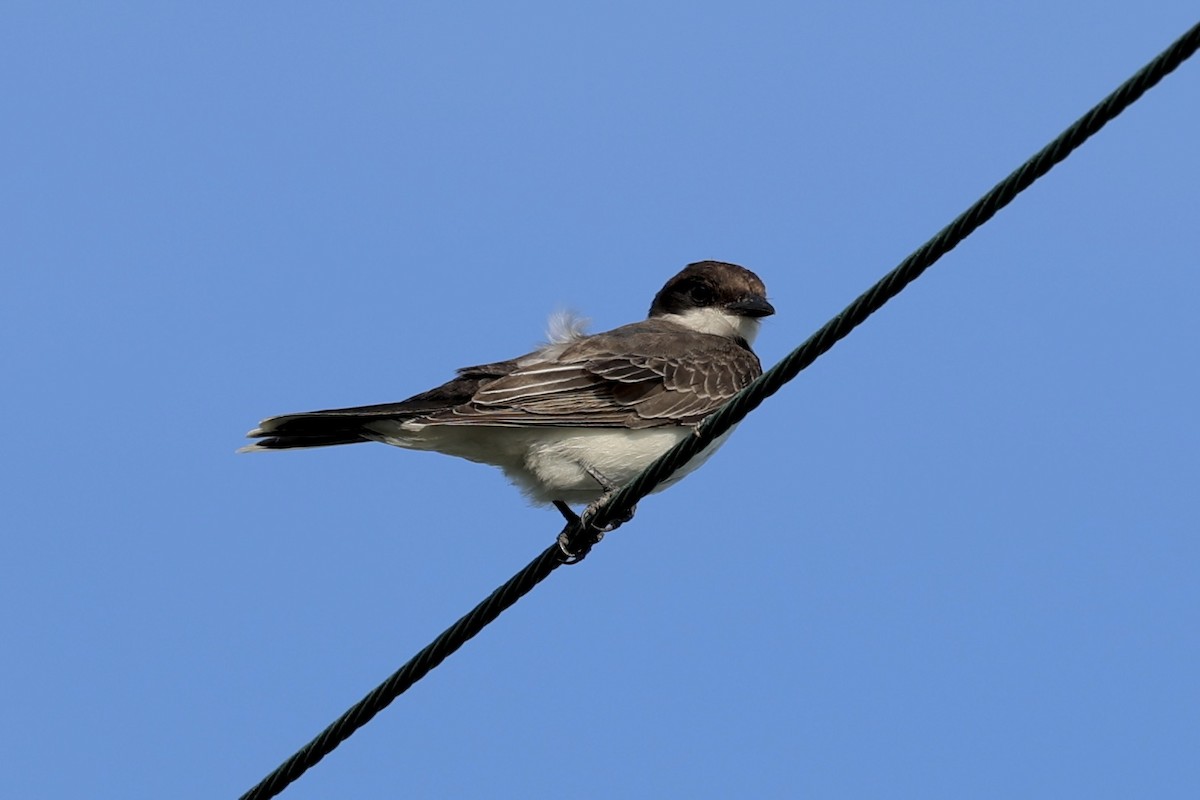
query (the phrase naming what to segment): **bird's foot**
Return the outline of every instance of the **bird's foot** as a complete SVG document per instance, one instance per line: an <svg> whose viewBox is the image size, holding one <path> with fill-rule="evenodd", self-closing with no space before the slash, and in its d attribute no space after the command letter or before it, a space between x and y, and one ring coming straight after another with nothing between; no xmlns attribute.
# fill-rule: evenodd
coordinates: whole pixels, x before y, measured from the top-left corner
<svg viewBox="0 0 1200 800"><path fill-rule="evenodd" d="M601 536L605 533L616 530L621 525L631 520L636 512L636 505L625 514L617 518L613 518L602 528L596 527L591 524L591 520L597 512L621 487L593 467L587 466L584 470L604 489L604 494L597 500L587 506L582 515L582 523L584 527L594 529Z"/></svg>
<svg viewBox="0 0 1200 800"><path fill-rule="evenodd" d="M562 515L565 521L564 527L557 537L557 545L562 554L561 559L563 563L568 565L577 563L585 557L598 538L588 542L588 538L581 535L584 530L581 517L565 502L560 500L556 500L552 503Z"/></svg>
<svg viewBox="0 0 1200 800"><path fill-rule="evenodd" d="M611 520L602 527L594 526L590 520L612 493L608 492L598 500L587 506L582 515L577 514L564 501L553 501L553 505L557 508L564 518L566 524L556 539L564 558L564 563L573 564L583 559L594 545L601 541L605 534L616 529L633 518L636 506L627 513L618 518Z"/></svg>
<svg viewBox="0 0 1200 800"><path fill-rule="evenodd" d="M606 533L611 532L633 519L636 512L636 505L620 516L612 518L602 527L594 525L592 521L596 514L616 491L612 490L605 493L601 498L587 506L581 516L581 525L586 529L594 531L597 535L597 541Z"/></svg>
<svg viewBox="0 0 1200 800"><path fill-rule="evenodd" d="M611 518L602 527L594 524L592 520L604 505L621 488L593 467L585 466L585 470L600 486L605 492L601 497L587 506L581 515L576 514L565 501L555 500L553 504L565 518L566 525L558 537L558 545L565 558L565 563L576 563L583 558L592 547L601 540L606 533L611 532L632 519L636 511L636 505L621 516Z"/></svg>

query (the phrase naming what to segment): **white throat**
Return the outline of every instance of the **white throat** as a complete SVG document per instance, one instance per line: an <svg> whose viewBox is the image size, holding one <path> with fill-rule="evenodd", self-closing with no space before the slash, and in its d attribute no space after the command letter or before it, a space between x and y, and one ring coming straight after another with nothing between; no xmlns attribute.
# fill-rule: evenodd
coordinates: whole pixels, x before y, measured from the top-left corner
<svg viewBox="0 0 1200 800"><path fill-rule="evenodd" d="M683 314L668 314L661 317L698 332L745 340L747 344L752 345L760 328L760 319L735 314L713 307L687 309Z"/></svg>

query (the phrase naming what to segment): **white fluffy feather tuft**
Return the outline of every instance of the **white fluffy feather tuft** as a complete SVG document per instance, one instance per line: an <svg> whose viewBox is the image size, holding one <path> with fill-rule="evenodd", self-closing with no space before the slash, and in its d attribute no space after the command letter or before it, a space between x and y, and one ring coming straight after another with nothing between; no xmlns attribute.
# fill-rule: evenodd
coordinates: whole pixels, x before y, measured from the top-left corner
<svg viewBox="0 0 1200 800"><path fill-rule="evenodd" d="M571 310L559 310L552 313L548 319L546 335L548 344L555 345L572 343L586 337L587 333L586 329L590 321Z"/></svg>

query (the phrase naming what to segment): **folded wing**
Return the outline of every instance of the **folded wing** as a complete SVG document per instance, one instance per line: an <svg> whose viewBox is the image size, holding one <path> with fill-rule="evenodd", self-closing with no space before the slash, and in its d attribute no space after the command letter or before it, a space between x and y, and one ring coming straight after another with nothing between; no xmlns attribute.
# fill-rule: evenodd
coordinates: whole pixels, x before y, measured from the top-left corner
<svg viewBox="0 0 1200 800"><path fill-rule="evenodd" d="M640 428L697 423L762 373L758 358L746 346L724 337L681 332L669 323L654 324L651 320L590 337L563 351L552 361L527 363L481 386L470 401L427 417L430 424L459 424ZM686 340L687 350L677 346Z"/></svg>

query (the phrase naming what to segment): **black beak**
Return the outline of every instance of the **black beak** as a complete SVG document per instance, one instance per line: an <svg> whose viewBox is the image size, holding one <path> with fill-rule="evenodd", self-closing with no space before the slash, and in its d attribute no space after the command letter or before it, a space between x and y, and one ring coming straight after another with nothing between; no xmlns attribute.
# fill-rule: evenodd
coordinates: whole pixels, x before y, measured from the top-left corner
<svg viewBox="0 0 1200 800"><path fill-rule="evenodd" d="M764 297L752 293L726 305L727 309L743 316L758 318L772 315L776 312L774 308Z"/></svg>

